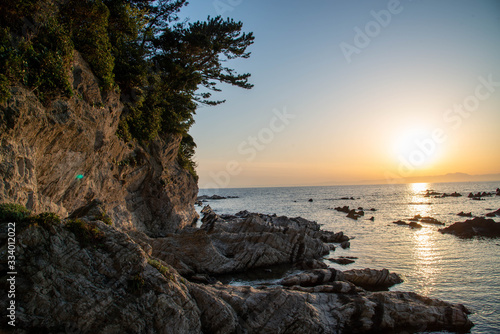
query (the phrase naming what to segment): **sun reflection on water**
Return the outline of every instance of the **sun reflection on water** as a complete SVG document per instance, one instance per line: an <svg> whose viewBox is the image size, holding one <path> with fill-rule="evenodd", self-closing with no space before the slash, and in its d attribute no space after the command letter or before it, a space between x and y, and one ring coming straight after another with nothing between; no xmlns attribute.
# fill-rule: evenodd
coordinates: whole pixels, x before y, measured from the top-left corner
<svg viewBox="0 0 500 334"><path fill-rule="evenodd" d="M416 215L424 216L428 216L432 211L432 205L430 197L423 197L426 191L430 190L428 183L414 183L408 185L408 207L409 213L412 217Z"/></svg>
<svg viewBox="0 0 500 334"><path fill-rule="evenodd" d="M426 295L430 295L436 282L438 276L441 270L440 266L441 256L436 250L436 237L434 229L425 228L414 231L414 243L413 254L415 266L414 269L414 273L417 283L417 292Z"/></svg>

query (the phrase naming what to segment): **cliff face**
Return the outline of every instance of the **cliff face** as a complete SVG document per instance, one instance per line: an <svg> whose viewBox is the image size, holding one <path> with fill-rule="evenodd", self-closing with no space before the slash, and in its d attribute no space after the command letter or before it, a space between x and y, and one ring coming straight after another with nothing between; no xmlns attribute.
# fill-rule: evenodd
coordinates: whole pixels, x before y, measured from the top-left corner
<svg viewBox="0 0 500 334"><path fill-rule="evenodd" d="M115 135L123 109L118 92L102 93L97 82L88 65L76 51L70 79L75 94L72 98L53 101L50 106L43 106L33 92L21 87L11 88L12 97L0 106L0 202L17 202L36 212L51 211L63 216L95 199L100 199L105 202L109 214L118 227L126 230L135 228L152 236L161 236L190 224L197 216L193 206L198 189L195 179L178 165L177 159L180 137L175 135L157 141L146 147L135 144L126 144Z"/></svg>

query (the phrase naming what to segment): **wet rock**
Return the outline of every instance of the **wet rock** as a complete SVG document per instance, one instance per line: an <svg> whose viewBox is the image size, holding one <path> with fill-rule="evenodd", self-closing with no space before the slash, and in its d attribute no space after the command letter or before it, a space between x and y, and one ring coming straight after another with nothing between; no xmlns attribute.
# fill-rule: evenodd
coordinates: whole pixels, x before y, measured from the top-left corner
<svg viewBox="0 0 500 334"><path fill-rule="evenodd" d="M353 260L348 258L342 257L338 257L340 258L329 258L328 260L341 265L346 265L356 262Z"/></svg>
<svg viewBox="0 0 500 334"><path fill-rule="evenodd" d="M414 222L410 222L408 226L411 228L422 228L422 225L418 224L420 223Z"/></svg>
<svg viewBox="0 0 500 334"><path fill-rule="evenodd" d="M500 209L497 210L493 212L491 212L485 215L488 217L491 217L500 216Z"/></svg>
<svg viewBox="0 0 500 334"><path fill-rule="evenodd" d="M340 246L341 246L341 248L345 249L350 248L350 243L349 241L345 241L343 242L342 242Z"/></svg>
<svg viewBox="0 0 500 334"><path fill-rule="evenodd" d="M409 224L404 221L400 220L397 221L394 221L393 224L400 225L408 226L407 225Z"/></svg>
<svg viewBox="0 0 500 334"><path fill-rule="evenodd" d="M461 212L457 214L458 216L467 217L472 217L472 213L471 212L467 213L466 213L462 211L463 212Z"/></svg>
<svg viewBox="0 0 500 334"><path fill-rule="evenodd" d="M343 271L344 279L356 285L371 291L384 290L392 286L403 282L400 276L395 273L391 273L386 269L381 270L369 269L353 269L351 270Z"/></svg>
<svg viewBox="0 0 500 334"><path fill-rule="evenodd" d="M457 222L445 228L438 230L442 233L446 233L455 235L459 237L466 238L471 238L476 236L487 237L500 237L500 223L495 222L493 219L488 219L481 217L476 217L471 220L467 220L464 222Z"/></svg>
<svg viewBox="0 0 500 334"><path fill-rule="evenodd" d="M455 192L450 194L444 193L440 196L442 197L440 198L453 197L459 197L463 196L459 193Z"/></svg>
<svg viewBox="0 0 500 334"><path fill-rule="evenodd" d="M431 224L440 225L446 225L433 217L423 217L420 215L416 215L412 218L408 220L415 222L419 222Z"/></svg>
<svg viewBox="0 0 500 334"><path fill-rule="evenodd" d="M306 287L321 285L336 281L344 281L344 276L342 272L338 270L331 268L326 269L320 269L309 271L284 278L276 283L277 284L285 286L294 286L294 285Z"/></svg>
<svg viewBox="0 0 500 334"><path fill-rule="evenodd" d="M419 221L423 223L433 224L438 225L445 225L445 224L436 219L432 217L422 217Z"/></svg>
<svg viewBox="0 0 500 334"><path fill-rule="evenodd" d="M352 210L349 209L349 206L346 206L342 207L336 207L335 210L341 212L348 213Z"/></svg>
<svg viewBox="0 0 500 334"><path fill-rule="evenodd" d="M201 195L203 196L198 196L197 199L198 201L205 200L220 200L230 198L234 198L232 197L226 197L218 195L214 195L210 196L206 195Z"/></svg>

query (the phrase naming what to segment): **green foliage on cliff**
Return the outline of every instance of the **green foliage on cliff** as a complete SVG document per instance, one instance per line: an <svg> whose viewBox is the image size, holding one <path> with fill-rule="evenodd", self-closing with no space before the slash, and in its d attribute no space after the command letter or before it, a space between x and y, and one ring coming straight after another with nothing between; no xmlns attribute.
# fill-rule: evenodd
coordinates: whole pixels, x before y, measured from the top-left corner
<svg viewBox="0 0 500 334"><path fill-rule="evenodd" d="M174 275L169 271L168 267L162 265L158 260L153 260L155 259L148 258L148 264L152 266L156 269L165 277L171 280L174 280Z"/></svg>
<svg viewBox="0 0 500 334"><path fill-rule="evenodd" d="M23 221L27 218L31 216L31 212L23 206L18 204L8 203L2 203L0 206L0 222L4 223L8 223L10 222L15 223L19 223Z"/></svg>
<svg viewBox="0 0 500 334"><path fill-rule="evenodd" d="M41 213L36 215L22 205L10 203L2 203L0 206L0 223L16 223L16 230L19 231L23 230L29 226L42 227L47 229L53 225L57 225L61 224L61 220L59 216L55 213L47 212Z"/></svg>
<svg viewBox="0 0 500 334"><path fill-rule="evenodd" d="M104 233L94 224L86 222L80 219L71 219L67 221L65 226L68 230L74 234L77 240L81 245L82 247L95 246L101 246L104 238Z"/></svg>
<svg viewBox="0 0 500 334"><path fill-rule="evenodd" d="M41 100L47 102L59 96L71 97L73 91L69 83L70 68L74 49L78 50L87 61L98 78L104 91L114 89L119 90L125 107L117 134L125 141L135 140L145 143L167 134L177 133L183 136L178 159L182 166L195 175L193 159L195 145L188 132L194 121L194 115L199 105L217 105L225 101L211 100L212 92L220 91L219 82L247 89L253 87L248 81L250 74L239 74L225 65L230 60L250 57L247 49L254 41L252 33L242 33L242 23L220 17L208 18L206 22L178 23L178 12L187 4L185 0L3 0L0 3L0 103L9 99L9 85L21 84L33 89Z"/></svg>

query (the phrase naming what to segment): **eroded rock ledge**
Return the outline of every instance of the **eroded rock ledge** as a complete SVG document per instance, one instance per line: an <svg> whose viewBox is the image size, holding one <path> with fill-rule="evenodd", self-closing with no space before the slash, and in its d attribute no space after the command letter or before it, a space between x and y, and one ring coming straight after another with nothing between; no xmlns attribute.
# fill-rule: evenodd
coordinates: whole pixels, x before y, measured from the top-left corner
<svg viewBox="0 0 500 334"><path fill-rule="evenodd" d="M226 220L221 218L207 206L204 210L203 225L199 228L187 228L177 233L168 235L162 238L150 238L142 233L134 233L130 234L137 242L152 249L152 255L169 263L183 275L206 274L213 275L240 272L262 267L284 264L297 264L307 260L319 259L335 247L333 243L342 243L350 239L341 232L335 233L321 230L319 224L300 218L291 218L242 212L234 216L226 216Z"/></svg>
<svg viewBox="0 0 500 334"><path fill-rule="evenodd" d="M17 312L16 333L42 332L47 333L73 332L84 333L347 333L441 330L466 331L473 325L467 318L468 311L461 304L452 304L406 292L370 292L362 288L360 284L390 285L399 282L399 277L387 271L355 270L342 272L332 269L320 269L285 278L271 286L231 286L218 283L207 285L190 282L177 271L175 266L187 273L198 270L214 271L217 265L223 265L224 270L250 268L260 263L249 253L264 248L259 256L268 259L284 255L287 261L320 255L330 247L321 241L321 235L332 237L334 233L323 234L315 224L303 219L288 219L291 226L284 226L287 218L244 213L229 223L216 220L211 231L196 229L157 239L148 238L137 232L133 240L128 234L90 216L80 218L80 225L68 221L29 225L18 230L17 266L24 269L17 282ZM0 239L0 269L6 269L7 242ZM178 247L170 252L173 258L167 256L170 245ZM210 261L195 267L194 261ZM190 247L190 243L202 240L196 247ZM0 307L6 307L6 300L2 299ZM6 280L2 280L0 284L4 290ZM226 257L231 250L233 257Z"/></svg>

